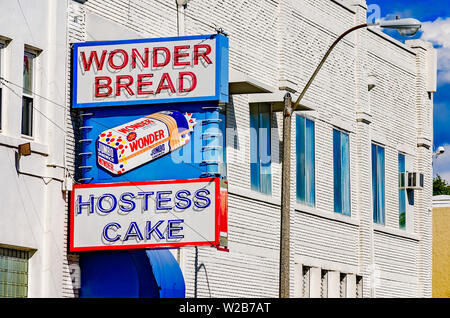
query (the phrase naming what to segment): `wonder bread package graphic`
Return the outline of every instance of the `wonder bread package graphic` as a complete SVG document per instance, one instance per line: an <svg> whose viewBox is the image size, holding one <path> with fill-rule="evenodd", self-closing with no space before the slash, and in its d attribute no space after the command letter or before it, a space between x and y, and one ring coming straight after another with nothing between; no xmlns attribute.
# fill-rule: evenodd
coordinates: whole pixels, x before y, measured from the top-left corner
<svg viewBox="0 0 450 318"><path fill-rule="evenodd" d="M196 122L191 113L187 113L183 114L176 111L161 111L104 131L99 136L97 142L97 160L99 165L112 173L117 175L122 174L146 163L156 159L181 147L189 142Z"/></svg>

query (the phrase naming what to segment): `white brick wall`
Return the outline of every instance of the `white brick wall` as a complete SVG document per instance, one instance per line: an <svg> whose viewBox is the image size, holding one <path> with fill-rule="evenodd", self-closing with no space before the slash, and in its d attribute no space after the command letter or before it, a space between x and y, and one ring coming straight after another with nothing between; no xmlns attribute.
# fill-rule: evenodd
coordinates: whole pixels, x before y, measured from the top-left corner
<svg viewBox="0 0 450 318"><path fill-rule="evenodd" d="M363 30L350 35L336 47L305 97L317 110L309 116L315 121L316 155L316 208L305 208L295 203L295 141L292 142L291 217L291 296L300 283L294 273L294 260L326 265L331 269L364 276L364 297L431 297L431 218L427 212L431 205L431 154L429 149L417 146L419 137L432 139L432 100L426 99L424 79L427 46L411 48L375 31ZM250 162L249 107L247 95L234 95L227 106L227 127L238 129L227 133L228 180L230 185L229 208L229 254L209 248L184 248L181 252L181 263L186 283L187 297L278 297L279 234L281 171L280 154L282 127L282 114L273 114L276 127L272 132L272 153L273 195L269 198L250 191ZM185 35L214 33L213 26L221 26L230 36L230 67L274 87L284 86L297 91L302 88L332 41L344 30L365 20L365 4L351 6L348 1L317 0L273 1L218 0L212 1L192 0L185 11ZM177 34L177 21L175 4L165 1L89 1L79 11L81 17L77 24L69 21L69 41L81 41L87 36L83 22L83 9L96 14L144 37L172 36ZM332 127L348 130L350 134L351 200L352 218L336 216L333 208ZM415 192L415 204L408 216L414 218L412 227L404 231L398 229L397 153L406 149L410 165L425 175L426 189ZM372 221L370 144L374 140L384 143L386 153L386 226L373 229ZM377 85L371 92L367 92L367 77L370 73L377 76ZM379 269L379 279L374 279L374 268ZM295 137L295 115L292 127ZM201 270L195 270L195 263ZM368 118L370 122L359 119Z"/></svg>

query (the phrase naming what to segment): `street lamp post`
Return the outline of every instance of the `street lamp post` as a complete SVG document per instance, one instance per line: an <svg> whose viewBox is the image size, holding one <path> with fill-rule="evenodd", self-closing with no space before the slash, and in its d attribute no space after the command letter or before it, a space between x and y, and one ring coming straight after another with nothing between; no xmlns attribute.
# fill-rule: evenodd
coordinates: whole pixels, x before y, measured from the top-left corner
<svg viewBox="0 0 450 318"><path fill-rule="evenodd" d="M399 19L388 21L381 21L373 23L367 23L355 26L342 33L333 43L327 51L300 94L292 106L292 99L290 93L286 93L284 97L283 124L283 147L282 170L281 201L280 249L280 263L279 298L289 298L290 278L289 280L290 270L289 266L290 260L290 182L291 178L290 167L291 145L291 121L292 113L297 110L303 97L330 54L335 47L345 36L354 31L360 29L373 26L378 26L382 28L387 28L396 29L402 36L412 36L416 34L421 27L421 23L417 19L408 18L406 19Z"/></svg>

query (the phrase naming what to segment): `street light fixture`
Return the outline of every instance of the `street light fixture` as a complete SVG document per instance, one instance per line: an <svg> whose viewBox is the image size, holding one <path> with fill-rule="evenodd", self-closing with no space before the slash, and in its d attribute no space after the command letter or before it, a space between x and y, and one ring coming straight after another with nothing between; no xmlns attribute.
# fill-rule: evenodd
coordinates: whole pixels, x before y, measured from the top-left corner
<svg viewBox="0 0 450 318"><path fill-rule="evenodd" d="M398 30L399 33L404 36L413 36L418 32L421 27L421 22L415 19L411 18L407 18L405 19L400 19L384 21L380 21L373 24L375 26L379 26L382 28L387 28L394 29Z"/></svg>
<svg viewBox="0 0 450 318"><path fill-rule="evenodd" d="M437 158L441 155L444 154L445 150L446 149L442 146L439 146L436 152L434 153L433 154L434 157Z"/></svg>
<svg viewBox="0 0 450 318"><path fill-rule="evenodd" d="M290 170L291 144L291 118L293 111L297 110L302 99L329 55L334 48L345 36L354 31L360 29L373 26L378 26L382 28L396 29L402 36L412 36L416 34L421 27L421 22L411 17L406 19L400 19L385 21L380 21L373 23L367 23L355 26L349 29L342 34L335 40L326 53L302 91L294 104L292 106L292 99L290 93L286 93L284 97L283 124L283 148L282 171L281 204L280 249L280 267L279 298L288 298L290 285L289 278L290 272L289 268L290 256L290 184L291 177Z"/></svg>

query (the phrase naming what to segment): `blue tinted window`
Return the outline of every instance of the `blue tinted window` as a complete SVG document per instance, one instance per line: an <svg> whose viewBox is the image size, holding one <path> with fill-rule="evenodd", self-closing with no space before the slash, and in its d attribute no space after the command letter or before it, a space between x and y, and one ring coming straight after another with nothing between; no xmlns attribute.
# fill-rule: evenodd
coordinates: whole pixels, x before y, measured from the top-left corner
<svg viewBox="0 0 450 318"><path fill-rule="evenodd" d="M296 178L297 182L297 201L311 206L315 206L315 145L314 126L314 122L298 115L296 118L296 168L297 174Z"/></svg>
<svg viewBox="0 0 450 318"><path fill-rule="evenodd" d="M373 212L373 222L380 224L385 224L385 151L383 147L373 144L372 145L372 190Z"/></svg>
<svg viewBox="0 0 450 318"><path fill-rule="evenodd" d="M406 225L406 190L404 189L399 189L399 228L404 229ZM398 158L398 168L399 176L400 176L406 172L405 163L405 155L399 153Z"/></svg>
<svg viewBox="0 0 450 318"><path fill-rule="evenodd" d="M349 135L334 128L333 133L333 171L334 193L334 211L350 217L351 211L350 175L350 163L349 140Z"/></svg>
<svg viewBox="0 0 450 318"><path fill-rule="evenodd" d="M251 186L252 190L258 191L267 194L271 194L271 139L270 135L271 131L271 115L270 104L252 104L250 108L250 154Z"/></svg>

